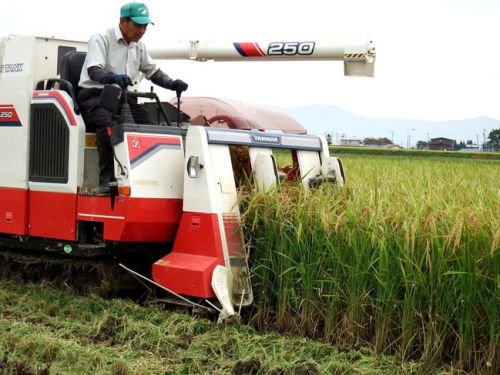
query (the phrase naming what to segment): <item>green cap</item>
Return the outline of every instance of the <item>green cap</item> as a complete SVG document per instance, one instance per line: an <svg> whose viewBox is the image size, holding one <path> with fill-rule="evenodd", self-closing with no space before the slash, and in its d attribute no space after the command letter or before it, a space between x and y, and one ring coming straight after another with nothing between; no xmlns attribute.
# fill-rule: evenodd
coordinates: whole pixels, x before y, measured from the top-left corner
<svg viewBox="0 0 500 375"><path fill-rule="evenodd" d="M122 6L120 12L120 16L130 18L134 22L141 25L146 24L150 24L148 23L154 24L149 17L149 11L147 7L144 3L132 2L133 3L128 3Z"/></svg>

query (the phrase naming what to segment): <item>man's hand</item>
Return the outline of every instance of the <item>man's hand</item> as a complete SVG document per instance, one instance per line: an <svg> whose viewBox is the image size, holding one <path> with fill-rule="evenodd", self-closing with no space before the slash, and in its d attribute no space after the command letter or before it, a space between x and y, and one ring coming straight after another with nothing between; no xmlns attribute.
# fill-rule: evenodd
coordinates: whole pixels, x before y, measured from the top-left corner
<svg viewBox="0 0 500 375"><path fill-rule="evenodd" d="M118 84L122 89L126 89L128 85L132 87L133 83L130 77L126 74L119 74L111 73L105 78L104 83L113 84Z"/></svg>
<svg viewBox="0 0 500 375"><path fill-rule="evenodd" d="M180 93L187 90L188 86L188 84L183 81L179 79L174 80L170 79L169 79L164 87L170 90L177 91L175 92Z"/></svg>

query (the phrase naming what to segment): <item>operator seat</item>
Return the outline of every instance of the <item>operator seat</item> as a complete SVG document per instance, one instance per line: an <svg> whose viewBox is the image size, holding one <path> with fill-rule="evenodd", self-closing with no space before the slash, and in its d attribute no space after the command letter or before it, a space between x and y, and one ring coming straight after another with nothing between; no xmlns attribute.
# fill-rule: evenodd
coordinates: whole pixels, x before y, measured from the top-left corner
<svg viewBox="0 0 500 375"><path fill-rule="evenodd" d="M80 113L78 106L78 94L80 89L79 84L81 72L86 58L86 52L74 51L70 51L63 56L61 66L61 79L70 83L72 93L68 92L74 103L75 112ZM86 125L87 132L95 132L95 127L92 122L85 113L81 113L83 120Z"/></svg>
<svg viewBox="0 0 500 375"><path fill-rule="evenodd" d="M69 51L64 55L61 61L61 78L52 78L45 80L40 80L37 84L35 90L50 90L56 87L67 92L72 99L74 112L78 115L80 113L77 102L79 88L78 84L81 72L86 56L86 52Z"/></svg>
<svg viewBox="0 0 500 375"><path fill-rule="evenodd" d="M79 87L78 85L80 78L81 71L86 57L86 52L70 51L65 54L62 59L61 66L61 78L67 81L72 84L74 95L73 99L75 103L78 97Z"/></svg>

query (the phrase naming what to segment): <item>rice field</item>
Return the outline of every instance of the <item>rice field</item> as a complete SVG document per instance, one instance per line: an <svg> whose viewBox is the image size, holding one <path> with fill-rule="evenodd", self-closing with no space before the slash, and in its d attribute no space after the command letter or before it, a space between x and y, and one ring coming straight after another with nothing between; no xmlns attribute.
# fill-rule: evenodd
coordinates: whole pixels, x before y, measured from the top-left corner
<svg viewBox="0 0 500 375"><path fill-rule="evenodd" d="M342 189L326 186L308 193L294 186L283 186L272 194L242 193L243 225L251 251L251 268L256 301L251 320L259 329L294 333L353 348L369 346L379 353L393 354L404 360L416 360L424 373L446 364L457 370L496 375L500 370L500 162L493 160L439 159L385 156L346 155L342 158L346 174L346 186Z"/></svg>
<svg viewBox="0 0 500 375"><path fill-rule="evenodd" d="M499 374L500 367L500 161L397 156L343 155L347 186L341 188L326 186L307 192L295 185L284 185L270 194L241 192L244 233L249 247L255 305L243 314L249 325L218 325L206 320L137 305L128 301L76 296L39 285L0 281L0 373L11 374L382 374Z"/></svg>
<svg viewBox="0 0 500 375"><path fill-rule="evenodd" d="M414 374L415 365L411 363L399 363L394 357L377 355L366 349L355 351L309 340L305 338L279 335L274 332L259 333L247 325L218 325L205 319L191 317L187 314L142 307L129 301L119 300L106 300L93 296L78 296L38 284L22 284L0 280L0 374L9 375L90 374L122 375L193 374L273 374L277 375L362 374Z"/></svg>

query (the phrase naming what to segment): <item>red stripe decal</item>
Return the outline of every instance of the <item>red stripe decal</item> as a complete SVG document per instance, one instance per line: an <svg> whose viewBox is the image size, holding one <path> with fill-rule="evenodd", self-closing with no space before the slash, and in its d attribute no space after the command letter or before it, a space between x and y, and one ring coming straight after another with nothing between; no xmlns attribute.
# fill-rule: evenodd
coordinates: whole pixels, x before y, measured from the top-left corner
<svg viewBox="0 0 500 375"><path fill-rule="evenodd" d="M256 43L253 43L249 42L247 43L239 43L240 48L241 48L248 57L257 57L264 56L263 52L260 49Z"/></svg>
<svg viewBox="0 0 500 375"><path fill-rule="evenodd" d="M265 54L262 50L258 44L259 43L254 43L254 44L256 48L259 52L261 55L261 56L265 56Z"/></svg>
<svg viewBox="0 0 500 375"><path fill-rule="evenodd" d="M74 115L73 111L70 107L67 102L59 92L54 90L48 91L37 91L33 92L32 99L42 99L55 98L62 106L72 126L76 126L76 119Z"/></svg>
<svg viewBox="0 0 500 375"><path fill-rule="evenodd" d="M13 105L2 105L4 104L0 105L0 126L12 126L10 127L18 126L22 126L17 113Z"/></svg>
<svg viewBox="0 0 500 375"><path fill-rule="evenodd" d="M146 153L151 149L160 144L170 145L175 146L181 146L180 137L164 136L149 136L133 134L127 134L127 142L129 153L130 160L133 160L142 155Z"/></svg>

